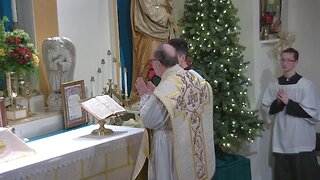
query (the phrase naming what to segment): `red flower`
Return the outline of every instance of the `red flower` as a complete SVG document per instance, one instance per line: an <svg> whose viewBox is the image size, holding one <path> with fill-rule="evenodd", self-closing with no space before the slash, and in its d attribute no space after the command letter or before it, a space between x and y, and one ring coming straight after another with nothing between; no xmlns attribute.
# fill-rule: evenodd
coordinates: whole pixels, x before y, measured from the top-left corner
<svg viewBox="0 0 320 180"><path fill-rule="evenodd" d="M17 37L15 39L15 43L18 44L21 42L21 38Z"/></svg>
<svg viewBox="0 0 320 180"><path fill-rule="evenodd" d="M12 52L10 53L11 57L12 57L16 59L20 58L19 57L18 53L14 52Z"/></svg>
<svg viewBox="0 0 320 180"><path fill-rule="evenodd" d="M269 24L269 25L273 23L273 16L272 16L267 12L262 12L261 15L261 22L264 24Z"/></svg>
<svg viewBox="0 0 320 180"><path fill-rule="evenodd" d="M3 47L0 49L3 49L4 53L4 58L1 58L0 71L5 72L15 72L19 73L32 72L37 69L38 64L39 60L37 56L38 53L37 53L36 49L29 36L24 30L20 29L16 29L12 31L4 31L3 36L5 39L3 43ZM2 26L3 21L0 20L0 26Z"/></svg>
<svg viewBox="0 0 320 180"><path fill-rule="evenodd" d="M268 24L272 24L273 20L273 17L271 16L267 16L266 19L266 23Z"/></svg>

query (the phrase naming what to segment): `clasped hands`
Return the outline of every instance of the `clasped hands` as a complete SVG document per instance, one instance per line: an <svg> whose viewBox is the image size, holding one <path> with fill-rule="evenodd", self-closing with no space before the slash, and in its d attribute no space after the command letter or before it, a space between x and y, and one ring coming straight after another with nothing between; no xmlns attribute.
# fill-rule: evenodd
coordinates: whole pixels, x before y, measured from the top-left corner
<svg viewBox="0 0 320 180"><path fill-rule="evenodd" d="M142 77L138 77L136 80L135 85L136 88L140 97L141 97L146 94L151 93L153 93L155 88L157 87L150 81L149 80L146 84L144 81Z"/></svg>
<svg viewBox="0 0 320 180"><path fill-rule="evenodd" d="M277 94L277 99L279 103L282 102L286 105L288 104L289 99L287 95L287 94L284 89L280 89Z"/></svg>

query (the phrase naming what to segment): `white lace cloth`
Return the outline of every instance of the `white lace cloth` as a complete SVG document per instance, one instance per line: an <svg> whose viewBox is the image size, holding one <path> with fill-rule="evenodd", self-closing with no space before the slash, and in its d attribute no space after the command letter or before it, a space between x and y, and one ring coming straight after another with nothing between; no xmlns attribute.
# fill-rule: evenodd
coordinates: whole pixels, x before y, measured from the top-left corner
<svg viewBox="0 0 320 180"><path fill-rule="evenodd" d="M137 128L105 125L106 127L112 129L115 133L110 136L94 136L89 134L99 126L95 125L92 125L90 126L81 128L38 140L27 143L29 147L35 150L36 154L3 163L0 163L0 179L26 179L31 176L33 176L66 166L80 161L99 156L103 157L105 153L113 152L125 148L130 145L140 145L143 132L143 129Z"/></svg>
<svg viewBox="0 0 320 180"><path fill-rule="evenodd" d="M15 159L27 156L35 153L33 149L32 149L28 146L19 138L14 134L7 128L4 128L0 127L0 164Z"/></svg>

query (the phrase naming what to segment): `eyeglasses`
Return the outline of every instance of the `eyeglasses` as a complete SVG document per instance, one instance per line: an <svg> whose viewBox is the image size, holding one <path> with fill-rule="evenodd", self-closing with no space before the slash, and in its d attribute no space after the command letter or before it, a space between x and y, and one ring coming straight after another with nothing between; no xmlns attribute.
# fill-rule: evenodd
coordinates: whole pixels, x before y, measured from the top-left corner
<svg viewBox="0 0 320 180"><path fill-rule="evenodd" d="M291 59L285 60L286 59L281 59L280 58L279 63L284 63L288 62L292 63L298 60Z"/></svg>
<svg viewBox="0 0 320 180"><path fill-rule="evenodd" d="M149 59L150 64L152 61L157 61L159 59L152 58L154 59Z"/></svg>

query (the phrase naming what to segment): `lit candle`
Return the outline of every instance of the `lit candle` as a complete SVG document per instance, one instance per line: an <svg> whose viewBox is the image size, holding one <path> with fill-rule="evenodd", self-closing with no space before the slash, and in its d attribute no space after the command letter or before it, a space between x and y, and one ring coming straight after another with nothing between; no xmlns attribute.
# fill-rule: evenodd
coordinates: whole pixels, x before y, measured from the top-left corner
<svg viewBox="0 0 320 180"><path fill-rule="evenodd" d="M127 79L127 70L125 66L124 69L124 81L125 93L125 97L128 97L128 92Z"/></svg>
<svg viewBox="0 0 320 180"><path fill-rule="evenodd" d="M16 0L11 0L12 12L13 22L18 22L17 19L17 11L16 4Z"/></svg>

